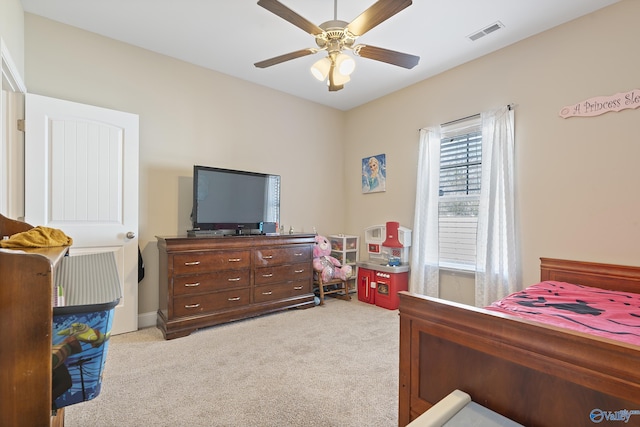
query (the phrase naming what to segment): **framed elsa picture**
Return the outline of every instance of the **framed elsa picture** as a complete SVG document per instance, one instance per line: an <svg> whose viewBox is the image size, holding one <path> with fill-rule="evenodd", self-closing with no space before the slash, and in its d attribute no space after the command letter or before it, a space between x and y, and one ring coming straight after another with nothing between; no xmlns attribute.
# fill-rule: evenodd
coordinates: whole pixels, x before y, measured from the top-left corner
<svg viewBox="0 0 640 427"><path fill-rule="evenodd" d="M386 191L386 154L380 154L368 157L362 159L362 192L367 193L382 192Z"/></svg>

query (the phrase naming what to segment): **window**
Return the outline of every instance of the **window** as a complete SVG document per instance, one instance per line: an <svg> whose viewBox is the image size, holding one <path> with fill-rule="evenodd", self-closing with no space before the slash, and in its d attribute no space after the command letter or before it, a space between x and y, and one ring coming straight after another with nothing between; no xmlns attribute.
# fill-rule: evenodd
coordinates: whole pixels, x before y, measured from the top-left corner
<svg viewBox="0 0 640 427"><path fill-rule="evenodd" d="M509 105L476 116L435 127L420 129L416 199L411 260L410 291L438 298L440 291L440 272L444 267L472 272L475 276L476 306L483 307L518 289L520 271L515 216L514 152L515 148L513 106Z"/></svg>
<svg viewBox="0 0 640 427"><path fill-rule="evenodd" d="M482 132L480 116L479 115L446 124L441 126L438 218L439 224L439 266L474 271L476 262L476 241L481 182L482 152Z"/></svg>

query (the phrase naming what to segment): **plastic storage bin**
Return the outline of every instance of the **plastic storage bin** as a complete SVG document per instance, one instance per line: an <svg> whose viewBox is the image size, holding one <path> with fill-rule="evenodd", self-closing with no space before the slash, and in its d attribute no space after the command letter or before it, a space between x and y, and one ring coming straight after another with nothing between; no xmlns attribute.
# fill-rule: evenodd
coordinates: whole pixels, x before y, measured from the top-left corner
<svg viewBox="0 0 640 427"><path fill-rule="evenodd" d="M121 296L121 288L114 256L111 252L105 253L64 257L55 273L55 287L64 289L66 305L53 308L52 355L53 370L52 385L52 410L93 399L101 392L102 374L105 364L115 308Z"/></svg>
<svg viewBox="0 0 640 427"><path fill-rule="evenodd" d="M53 361L52 394L53 404L51 409L57 409L94 398L101 392L102 374L105 364L114 311L117 301L107 304L88 305L65 307L55 307L53 319L53 348L52 357Z"/></svg>

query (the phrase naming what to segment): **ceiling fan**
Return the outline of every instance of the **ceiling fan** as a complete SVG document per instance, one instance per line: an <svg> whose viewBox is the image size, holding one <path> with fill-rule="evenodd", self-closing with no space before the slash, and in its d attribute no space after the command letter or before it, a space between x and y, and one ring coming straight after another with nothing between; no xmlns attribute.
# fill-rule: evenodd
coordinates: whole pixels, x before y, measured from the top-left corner
<svg viewBox="0 0 640 427"><path fill-rule="evenodd" d="M355 44L356 39L412 4L412 0L379 0L349 23L337 19L337 0L334 0L334 19L323 23L318 26L298 14L277 0L259 0L257 4L314 36L317 48L307 48L271 58L254 64L257 68L266 68L287 61L323 51L327 51L327 56L316 62L311 69L312 73L318 80L323 81L328 78L329 91L337 91L343 88L345 83L350 80L350 75L355 67L355 61L342 51L350 50L358 56L410 69L417 65L420 57L391 50L363 44Z"/></svg>

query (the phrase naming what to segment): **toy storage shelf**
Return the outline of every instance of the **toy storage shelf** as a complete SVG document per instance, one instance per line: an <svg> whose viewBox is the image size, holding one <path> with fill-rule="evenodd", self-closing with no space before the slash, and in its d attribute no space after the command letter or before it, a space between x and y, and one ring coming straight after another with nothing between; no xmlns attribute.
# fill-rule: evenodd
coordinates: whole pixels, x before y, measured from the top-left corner
<svg viewBox="0 0 640 427"><path fill-rule="evenodd" d="M348 280L348 288L350 293L353 293L357 292L357 285L356 281L357 277L357 266L356 264L359 260L359 236L339 234L334 235L330 235L329 238L332 250L331 255L340 261L342 265L350 265L352 268L352 273Z"/></svg>

